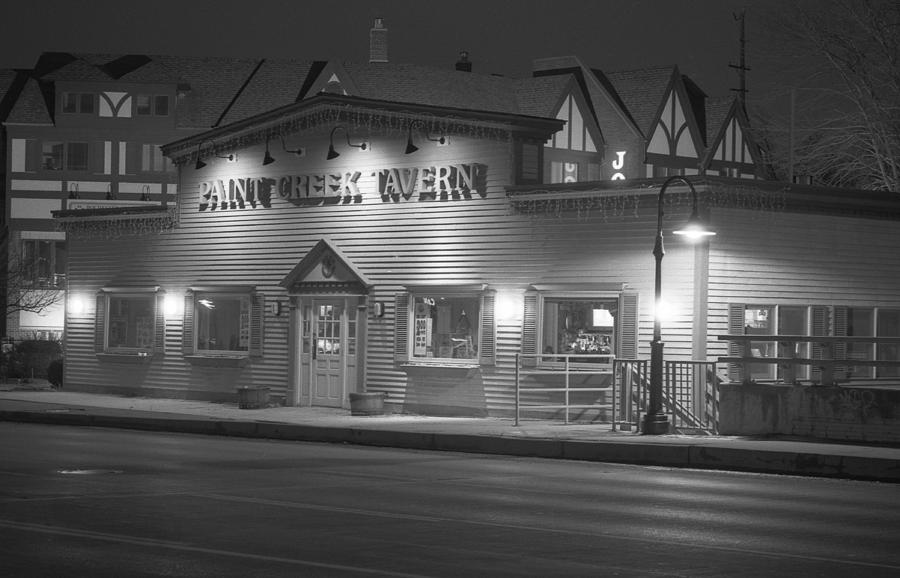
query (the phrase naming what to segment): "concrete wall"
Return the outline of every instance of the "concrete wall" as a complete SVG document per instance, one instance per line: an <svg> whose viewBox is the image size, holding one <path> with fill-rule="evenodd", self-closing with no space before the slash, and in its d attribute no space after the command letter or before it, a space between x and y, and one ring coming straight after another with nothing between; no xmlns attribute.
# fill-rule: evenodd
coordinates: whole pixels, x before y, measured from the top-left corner
<svg viewBox="0 0 900 578"><path fill-rule="evenodd" d="M900 389L832 386L806 386L724 383L719 385L719 434L724 435L761 435L772 434L806 436L835 440L900 443Z"/></svg>

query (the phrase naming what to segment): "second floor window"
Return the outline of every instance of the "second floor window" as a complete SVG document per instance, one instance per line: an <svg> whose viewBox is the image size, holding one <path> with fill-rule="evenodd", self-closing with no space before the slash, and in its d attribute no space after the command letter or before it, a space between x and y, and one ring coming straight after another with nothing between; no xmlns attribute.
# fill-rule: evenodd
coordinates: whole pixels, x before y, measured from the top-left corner
<svg viewBox="0 0 900 578"><path fill-rule="evenodd" d="M86 93L64 92L62 98L62 111L65 113L70 113L93 114L95 109L94 103L95 99L94 95L90 93Z"/></svg>
<svg viewBox="0 0 900 578"><path fill-rule="evenodd" d="M89 147L88 143L82 142L71 142L67 143L55 141L45 141L42 146L42 168L46 170L56 170L85 171L88 169L89 154Z"/></svg>
<svg viewBox="0 0 900 578"><path fill-rule="evenodd" d="M142 151L141 170L144 172L164 172L174 170L174 166L162 153L159 145L149 144L142 144Z"/></svg>
<svg viewBox="0 0 900 578"><path fill-rule="evenodd" d="M156 95L138 94L135 98L136 105L135 109L138 116L167 116L169 113L169 98L165 95Z"/></svg>
<svg viewBox="0 0 900 578"><path fill-rule="evenodd" d="M61 286L65 276L67 255L65 242L61 241L36 239L23 239L22 244L22 259L24 282L26 286L44 288Z"/></svg>

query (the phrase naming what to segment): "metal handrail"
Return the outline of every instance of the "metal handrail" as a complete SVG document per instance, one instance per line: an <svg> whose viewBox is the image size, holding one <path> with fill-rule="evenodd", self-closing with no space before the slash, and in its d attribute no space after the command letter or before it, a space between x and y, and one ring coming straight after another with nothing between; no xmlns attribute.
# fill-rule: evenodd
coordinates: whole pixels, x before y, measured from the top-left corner
<svg viewBox="0 0 900 578"><path fill-rule="evenodd" d="M536 393L564 393L564 404L554 404L528 405L527 409L563 409L565 423L569 424L569 409L606 409L607 404L580 404L574 405L570 403L570 395L571 391L590 392L612 391L615 400L615 383L613 365L615 358L612 354L539 354L525 355L517 352L515 371L515 425L519 426L522 407L521 393L523 389L521 375L564 375L564 385L562 389L558 387L525 387L526 391ZM574 375L613 375L613 383L603 387L582 387L572 388L570 379ZM524 359L534 360L534 367L528 370L522 370L522 363ZM578 363L579 360L590 360L592 359L608 360L608 363L598 364L594 362ZM613 402L613 412L615 407L615 402Z"/></svg>

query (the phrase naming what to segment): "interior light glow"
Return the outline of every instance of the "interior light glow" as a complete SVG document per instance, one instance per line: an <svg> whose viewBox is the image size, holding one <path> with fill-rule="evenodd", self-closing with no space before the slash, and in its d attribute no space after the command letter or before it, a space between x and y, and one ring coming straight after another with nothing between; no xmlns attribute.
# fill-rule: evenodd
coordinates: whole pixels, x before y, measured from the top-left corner
<svg viewBox="0 0 900 578"><path fill-rule="evenodd" d="M601 308L602 309L593 309L592 327L614 327L614 321L613 317L609 311Z"/></svg>

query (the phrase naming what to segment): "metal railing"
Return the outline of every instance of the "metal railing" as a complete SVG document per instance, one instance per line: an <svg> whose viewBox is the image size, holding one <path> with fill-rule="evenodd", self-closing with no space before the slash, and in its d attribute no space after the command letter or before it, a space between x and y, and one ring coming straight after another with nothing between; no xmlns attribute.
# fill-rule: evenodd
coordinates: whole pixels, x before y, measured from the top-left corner
<svg viewBox="0 0 900 578"><path fill-rule="evenodd" d="M719 357L717 361L729 364L733 382L752 383L752 366L768 365L775 366L767 378L757 380L761 382L780 382L790 384L800 384L804 379L813 384L833 385L840 381L871 380L877 378L869 370L867 375L859 376L859 368L887 368L891 370L884 376L900 381L900 359L873 359L878 345L900 345L900 337L846 336L755 335L718 335L717 339L737 344L737 355ZM777 343L776 355L767 356L755 355L754 348L757 343ZM872 346L864 358L848 355L847 348L849 344L863 344ZM802 344L811 344L805 351L798 346ZM802 375L802 367L808 367L808 375Z"/></svg>
<svg viewBox="0 0 900 578"><path fill-rule="evenodd" d="M718 380L716 361L665 361L664 366L663 399L663 408L670 416L671 424L675 431L686 432L690 431L716 433L718 423L718 402L716 385Z"/></svg>
<svg viewBox="0 0 900 578"><path fill-rule="evenodd" d="M550 416L562 412L565 424L569 423L571 410L581 410L580 418L584 417L585 412L591 412L598 416L613 409L612 399L614 392L613 366L614 356L607 354L540 354L530 355L516 354L515 425L519 425L522 410L551 412ZM523 376L532 378L523 383ZM573 377L579 382L573 385Z"/></svg>
<svg viewBox="0 0 900 578"><path fill-rule="evenodd" d="M647 360L635 359L616 359L610 355L582 354L563 355L555 354L526 355L518 354L516 360L515 424L519 425L522 414L537 411L554 418L562 417L565 424L570 423L574 411L578 421L609 423L612 430L639 430L641 418L647 407L649 394L649 364ZM663 408L667 412L676 431L715 432L717 428L716 362L698 361L666 361L664 365Z"/></svg>

